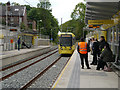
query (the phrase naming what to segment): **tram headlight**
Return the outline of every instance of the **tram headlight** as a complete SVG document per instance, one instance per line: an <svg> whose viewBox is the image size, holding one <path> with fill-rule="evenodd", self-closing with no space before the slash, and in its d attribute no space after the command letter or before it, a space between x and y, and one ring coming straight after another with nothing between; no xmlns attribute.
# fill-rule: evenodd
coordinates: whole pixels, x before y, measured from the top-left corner
<svg viewBox="0 0 120 90"><path fill-rule="evenodd" d="M73 48L71 47L68 49L71 50Z"/></svg>
<svg viewBox="0 0 120 90"><path fill-rule="evenodd" d="M62 46L60 49L63 50Z"/></svg>

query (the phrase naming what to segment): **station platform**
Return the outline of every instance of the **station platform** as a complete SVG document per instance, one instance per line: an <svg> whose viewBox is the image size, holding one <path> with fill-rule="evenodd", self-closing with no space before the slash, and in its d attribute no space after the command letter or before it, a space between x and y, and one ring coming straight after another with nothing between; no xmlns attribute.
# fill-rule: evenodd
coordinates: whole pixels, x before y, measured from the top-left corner
<svg viewBox="0 0 120 90"><path fill-rule="evenodd" d="M4 51L0 52L0 56L4 57L16 55L23 53L27 53L28 52L33 51L44 48L51 47L49 46L39 46L35 48L25 49L16 50L18 49L9 51Z"/></svg>
<svg viewBox="0 0 120 90"><path fill-rule="evenodd" d="M87 69L86 65L83 70L82 68L81 70L81 64L80 57L77 51L78 50L75 50L71 58L65 67L62 71L61 74L60 74L55 82L52 87L52 88L56 89L54 88L109 88L109 90L114 90L114 89L117 90L118 86L118 76L113 72L106 72L102 70L98 71L96 70L96 66L90 65L91 69ZM91 56L89 52L88 57L89 63L93 62L92 61L92 57L93 59L92 54ZM110 89L111 87L112 89Z"/></svg>
<svg viewBox="0 0 120 90"><path fill-rule="evenodd" d="M33 57L34 57L43 53L48 52L51 48L50 47L52 46L36 46L38 47L27 49L20 49L18 52L18 50L4 51L0 53L0 68L5 67L18 62L21 60L25 60L30 58Z"/></svg>

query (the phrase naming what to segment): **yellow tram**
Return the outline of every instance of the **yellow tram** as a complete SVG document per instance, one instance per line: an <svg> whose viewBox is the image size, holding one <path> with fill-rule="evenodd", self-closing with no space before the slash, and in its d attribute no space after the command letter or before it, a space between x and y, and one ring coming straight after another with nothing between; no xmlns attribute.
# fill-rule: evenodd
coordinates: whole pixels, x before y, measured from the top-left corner
<svg viewBox="0 0 120 90"><path fill-rule="evenodd" d="M58 47L59 51L59 54L72 54L75 49L75 35L73 33L63 32L59 34L59 43Z"/></svg>

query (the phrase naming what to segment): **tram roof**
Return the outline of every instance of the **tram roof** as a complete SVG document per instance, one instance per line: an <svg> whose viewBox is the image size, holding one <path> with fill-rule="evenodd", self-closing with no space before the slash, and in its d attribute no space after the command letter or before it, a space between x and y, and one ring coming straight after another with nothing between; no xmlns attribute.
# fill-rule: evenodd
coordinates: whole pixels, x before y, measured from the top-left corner
<svg viewBox="0 0 120 90"><path fill-rule="evenodd" d="M120 0L87 0L86 7L85 19L85 23L88 24L88 20L109 20L114 17L112 16L115 15L119 10L120 12Z"/></svg>

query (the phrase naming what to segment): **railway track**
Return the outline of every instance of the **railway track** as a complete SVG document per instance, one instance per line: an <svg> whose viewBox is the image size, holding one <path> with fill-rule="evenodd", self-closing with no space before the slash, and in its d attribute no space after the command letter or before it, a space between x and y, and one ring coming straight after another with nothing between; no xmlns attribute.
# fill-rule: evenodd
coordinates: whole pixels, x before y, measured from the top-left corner
<svg viewBox="0 0 120 90"><path fill-rule="evenodd" d="M53 61L54 65L52 63L52 66L49 67L51 68L47 68L47 71L45 68L45 73L43 69L44 74L43 72L42 75L40 72L37 79L36 77L34 78L33 79L33 83L31 79L31 81L28 82L30 83L25 84L22 88L21 86L21 90L27 89L28 87L28 89L35 88L52 88L53 85L59 76L62 71L63 70L70 59L70 56L69 58L67 57L68 58L61 57L56 60L58 61L55 61L55 64ZM46 81L49 85L50 86L45 86L46 82L45 84ZM65 63L61 63L62 59L64 62ZM55 68L56 67L51 67L54 66L58 66ZM40 82L43 81L45 82ZM58 69L59 67L59 71ZM57 74L56 72L57 70ZM55 74L52 74L53 73ZM40 87L41 86L43 87Z"/></svg>
<svg viewBox="0 0 120 90"><path fill-rule="evenodd" d="M60 74L67 64L70 59L70 56L67 61L63 67L60 71L56 78L56 79L55 78L50 87L51 89L56 80L58 78Z"/></svg>
<svg viewBox="0 0 120 90"><path fill-rule="evenodd" d="M49 65L37 75L29 81L23 86L19 89L22 90L23 90L27 88L32 84L40 77L48 70L56 63L61 59L61 56L57 58L54 62Z"/></svg>
<svg viewBox="0 0 120 90"><path fill-rule="evenodd" d="M1 69L0 70L0 71L4 71L11 68L21 64L31 60L35 58L39 57L52 51L57 50L57 48L54 49L49 51L36 56L23 61L17 63L3 68Z"/></svg>
<svg viewBox="0 0 120 90"><path fill-rule="evenodd" d="M41 58L40 59L35 61L36 62L33 62L29 65L23 67L18 70L16 70L16 71L9 74L1 78L2 87L3 89L6 88L20 88L18 89L23 90L27 88L29 89L30 88L34 88L35 83L41 83L37 86L43 86L43 88L46 87L46 88L51 87L51 86L57 78L64 67L68 61L69 60L67 56L66 58L60 56L58 52L57 51L57 50L54 51L47 54L47 57L45 56ZM35 88L37 87L36 85ZM41 81L38 81L39 80Z"/></svg>
<svg viewBox="0 0 120 90"><path fill-rule="evenodd" d="M52 55L56 53L57 52L59 51L54 51L53 49L54 52L36 61L21 68L9 74L4 76L1 78L0 77L0 81L2 81L6 79L19 72L37 63L45 59L46 58L47 58ZM8 67L3 70L3 71L13 67L20 64L25 63L25 61L22 62L18 64L13 65L8 68ZM35 57L30 59L29 60L35 59L33 58L37 58ZM28 61L27 59L26 62ZM40 56L36 56L38 57ZM55 48L55 50L56 50L56 49ZM47 51L47 53L48 53L48 52ZM43 55L43 54L42 53L42 55Z"/></svg>

